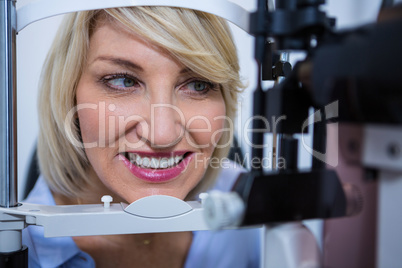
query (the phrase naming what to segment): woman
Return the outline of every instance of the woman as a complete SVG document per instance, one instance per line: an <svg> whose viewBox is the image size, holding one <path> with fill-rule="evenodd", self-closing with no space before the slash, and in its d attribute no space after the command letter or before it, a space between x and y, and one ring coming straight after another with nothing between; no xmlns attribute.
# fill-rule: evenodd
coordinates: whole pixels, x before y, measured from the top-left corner
<svg viewBox="0 0 402 268"><path fill-rule="evenodd" d="M161 7L135 7L83 12L67 16L60 29L48 56L42 76L39 101L40 132L38 140L38 153L42 177L26 202L63 205L99 203L101 195L110 194L116 202L131 203L143 197L157 194L168 195L187 200L208 189L229 190L240 169L220 169L215 162L226 156L230 145L238 90L241 86L237 56L230 32L224 20L206 13L185 9ZM25 242L30 248L30 264L36 266L99 267L258 267L258 230L213 232L191 232L123 235L44 239L40 227L30 227L24 234ZM210 165L213 158L215 165Z"/></svg>

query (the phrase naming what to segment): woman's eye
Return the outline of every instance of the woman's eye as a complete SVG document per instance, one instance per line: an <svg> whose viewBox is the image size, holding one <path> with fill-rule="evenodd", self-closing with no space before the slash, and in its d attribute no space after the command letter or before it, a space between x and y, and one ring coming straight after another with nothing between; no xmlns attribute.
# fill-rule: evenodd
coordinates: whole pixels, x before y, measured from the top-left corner
<svg viewBox="0 0 402 268"><path fill-rule="evenodd" d="M209 82L203 81L192 81L187 84L186 87L188 90L193 91L199 93L207 93L209 90L214 88L213 84Z"/></svg>
<svg viewBox="0 0 402 268"><path fill-rule="evenodd" d="M197 91L204 91L208 86L206 82L199 81L195 81L190 83L189 82L188 87L191 89Z"/></svg>
<svg viewBox="0 0 402 268"><path fill-rule="evenodd" d="M100 78L99 82L100 82L109 88L113 90L124 91L129 91L136 90L141 84L141 82L137 79L131 75L123 73L121 74L117 74L107 75L101 78Z"/></svg>
<svg viewBox="0 0 402 268"><path fill-rule="evenodd" d="M122 88L126 88L135 86L137 82L133 79L132 78L122 77L123 78L118 78L112 79L108 81L109 84L115 87Z"/></svg>

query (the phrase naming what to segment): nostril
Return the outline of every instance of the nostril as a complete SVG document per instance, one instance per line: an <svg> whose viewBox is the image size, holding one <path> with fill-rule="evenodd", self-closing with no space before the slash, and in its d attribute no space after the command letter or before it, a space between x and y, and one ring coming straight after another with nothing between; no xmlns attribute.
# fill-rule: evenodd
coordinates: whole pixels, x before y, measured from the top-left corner
<svg viewBox="0 0 402 268"><path fill-rule="evenodd" d="M151 146L153 148L167 148L172 147L179 143L180 142L182 137L177 137L174 139L169 139L166 137L159 137L150 140Z"/></svg>
<svg viewBox="0 0 402 268"><path fill-rule="evenodd" d="M141 141L146 141L151 147L156 148L166 148L171 147L179 143L185 135L185 118L179 114L179 111L176 111L177 107L154 106L156 107L151 107L151 112L150 117L145 117L143 121L142 121L137 125L136 130L138 137Z"/></svg>

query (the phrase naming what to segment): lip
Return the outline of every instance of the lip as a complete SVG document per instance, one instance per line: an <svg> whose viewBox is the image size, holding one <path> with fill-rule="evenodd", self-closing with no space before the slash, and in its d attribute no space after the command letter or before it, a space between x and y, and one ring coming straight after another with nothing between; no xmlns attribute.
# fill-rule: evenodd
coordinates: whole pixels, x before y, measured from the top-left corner
<svg viewBox="0 0 402 268"><path fill-rule="evenodd" d="M129 169L132 174L138 178L148 182L156 183L160 183L169 181L174 179L180 175L186 168L192 159L193 159L194 153L186 151L177 151L173 152L165 153L141 152L129 152L134 153L144 156L159 158L166 157L179 156L189 153L179 164L171 168L164 169L160 169L142 168L136 165L131 163L127 158L120 154L119 155L119 159L123 161L124 165Z"/></svg>

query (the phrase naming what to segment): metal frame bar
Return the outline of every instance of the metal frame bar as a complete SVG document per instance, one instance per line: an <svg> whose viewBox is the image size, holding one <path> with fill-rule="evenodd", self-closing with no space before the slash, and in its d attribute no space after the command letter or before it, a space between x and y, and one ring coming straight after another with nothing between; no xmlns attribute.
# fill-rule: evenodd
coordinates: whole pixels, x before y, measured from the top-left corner
<svg viewBox="0 0 402 268"><path fill-rule="evenodd" d="M240 6L227 0L208 0L198 1L176 0L113 0L115 1L105 0L37 0L18 8L17 29L18 32L28 25L36 21L53 16L67 13L80 11L110 8L130 6L165 6L186 8L203 11L209 13L219 16L231 22L247 32L249 32L249 12Z"/></svg>
<svg viewBox="0 0 402 268"><path fill-rule="evenodd" d="M17 117L16 80L16 14L15 1L11 0L0 0L0 41L0 76L0 165L0 207L12 207L17 206L17 137L16 121Z"/></svg>

